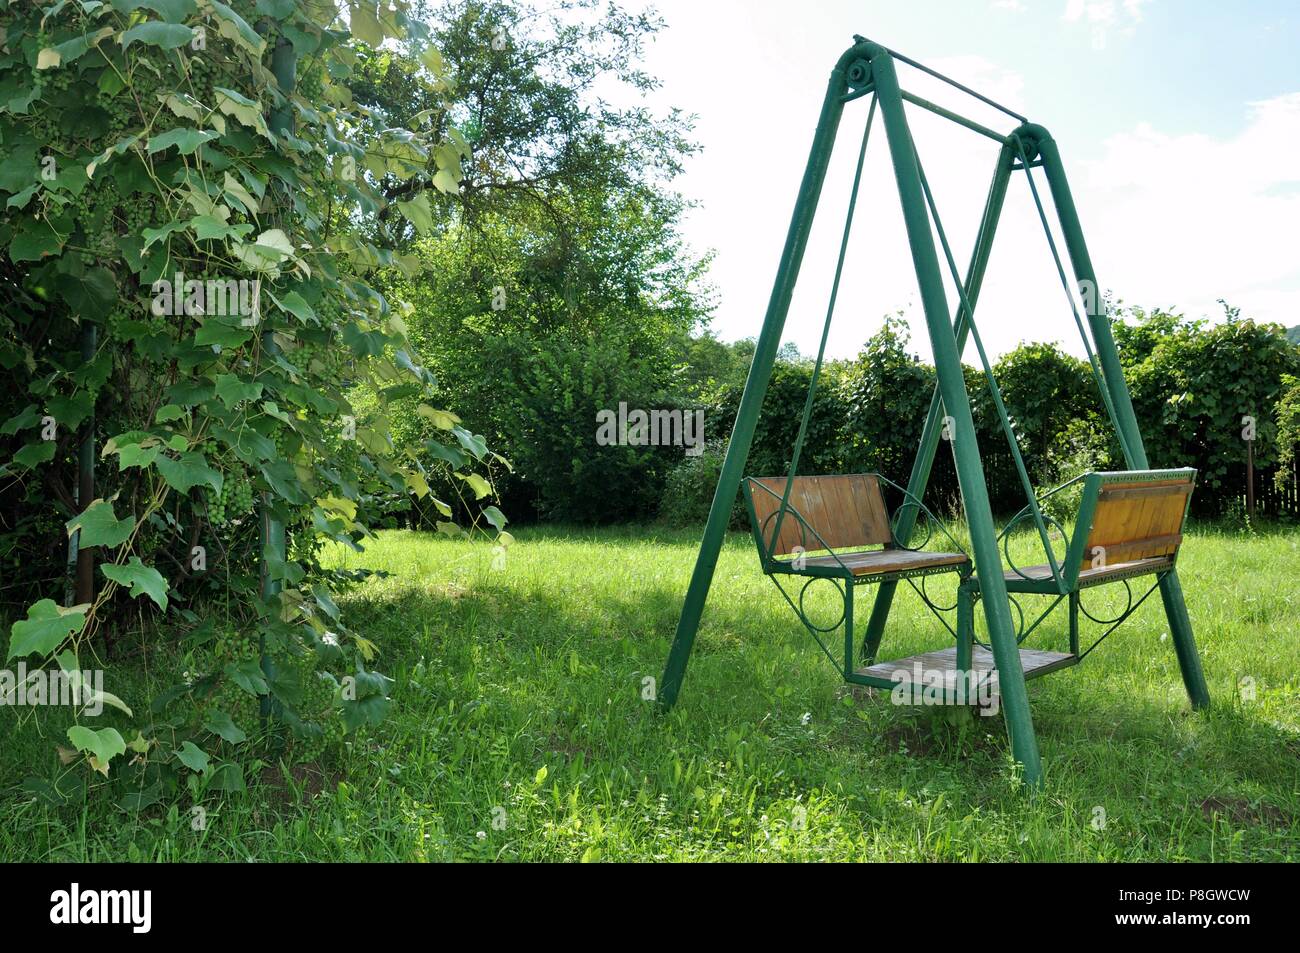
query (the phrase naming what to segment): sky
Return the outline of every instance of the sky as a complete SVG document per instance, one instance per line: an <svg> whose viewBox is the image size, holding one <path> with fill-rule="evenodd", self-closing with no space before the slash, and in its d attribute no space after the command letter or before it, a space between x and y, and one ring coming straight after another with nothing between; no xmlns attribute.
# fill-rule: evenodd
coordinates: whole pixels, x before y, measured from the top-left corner
<svg viewBox="0 0 1300 953"><path fill-rule="evenodd" d="M1187 0L804 0L660 0L653 4L668 24L647 50L646 69L663 81L648 104L696 114L696 137L703 149L673 186L698 204L685 221L684 235L695 250L717 253L710 277L718 297L712 330L724 341L756 336L761 325L830 70L857 33L925 63L1048 127L1060 148L1101 287L1126 304L1222 319L1221 297L1253 319L1296 326L1300 312L1300 3ZM881 123L873 129L828 355L851 358L890 312L905 311L915 351L928 359L930 352ZM992 356L1025 341L1055 341L1076 355L1083 351L1023 173L1012 180L976 321ZM913 135L959 268L964 272L996 157L998 144L909 105ZM863 100L846 108L833 161L783 337L805 353L816 353L868 102ZM1005 133L1016 122L900 63L901 86Z"/></svg>

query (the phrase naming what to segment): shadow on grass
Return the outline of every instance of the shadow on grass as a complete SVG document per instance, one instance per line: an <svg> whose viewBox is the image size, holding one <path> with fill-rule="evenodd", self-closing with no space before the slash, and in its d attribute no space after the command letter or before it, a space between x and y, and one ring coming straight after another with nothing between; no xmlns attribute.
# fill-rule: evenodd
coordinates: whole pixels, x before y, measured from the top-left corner
<svg viewBox="0 0 1300 953"><path fill-rule="evenodd" d="M926 774L963 772L990 778L1006 767L1008 744L1001 716L954 724L947 712L892 705L888 692L856 692L844 684L792 616L773 616L767 608L717 600L708 607L679 705L669 720L654 716L648 703L640 713L624 702L636 698L643 678L660 676L680 611L681 591L666 585L602 595L596 607L577 611L567 596L503 584L445 588L442 595L413 590L380 596L361 593L348 597L349 616L363 632L372 627L391 667L401 672L425 657L448 671L439 701L472 705L485 683L509 687L493 696L500 726L543 726L541 743L561 755L610 758L634 771L672 756L688 743L700 752L721 756L729 733L761 738L760 758L783 764L793 756L811 778L809 760L841 758L857 770L882 767L901 785L923 783ZM1161 770L1182 766L1227 787L1248 783L1264 787L1281 803L1293 797L1278 780L1293 775L1300 741L1294 734L1222 702L1205 714L1193 715L1173 691L1158 697L1137 697L1109 687L1100 674L1082 667L1031 684L1031 705L1041 744L1061 759L1087 748L1089 760L1116 765L1141 761L1153 750L1181 753ZM628 717L614 727L594 717L613 697ZM821 732L814 737L795 727L805 711ZM1138 783L1133 779L1113 778L1106 783Z"/></svg>

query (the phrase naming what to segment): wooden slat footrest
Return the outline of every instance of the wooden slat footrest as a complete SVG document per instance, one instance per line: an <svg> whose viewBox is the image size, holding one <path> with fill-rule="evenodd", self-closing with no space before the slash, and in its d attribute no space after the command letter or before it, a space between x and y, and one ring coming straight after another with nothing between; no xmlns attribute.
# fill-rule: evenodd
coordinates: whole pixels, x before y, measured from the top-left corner
<svg viewBox="0 0 1300 953"><path fill-rule="evenodd" d="M892 688L903 683L913 685L918 690L925 688L928 679L932 684L936 678L942 678L947 685L958 681L956 665L956 647L879 663L859 669L855 672L861 682L883 688ZM1074 654L1022 648L1019 653L1021 667L1027 680L1076 664L1078 660ZM972 652L972 670L979 677L968 685L978 684L997 671L992 653L977 645Z"/></svg>

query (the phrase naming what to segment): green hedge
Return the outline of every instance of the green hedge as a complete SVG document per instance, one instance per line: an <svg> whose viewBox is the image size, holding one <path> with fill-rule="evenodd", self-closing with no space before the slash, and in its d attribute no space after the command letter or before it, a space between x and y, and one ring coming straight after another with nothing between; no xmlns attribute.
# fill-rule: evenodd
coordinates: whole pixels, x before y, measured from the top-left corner
<svg viewBox="0 0 1300 953"><path fill-rule="evenodd" d="M1300 434L1296 375L1300 375L1300 352L1280 326L1254 323L1229 310L1226 321L1213 325L1174 314L1130 309L1114 320L1114 331L1151 466L1195 466L1201 473L1195 505L1198 514L1217 517L1241 505L1245 484L1244 416L1255 418L1257 482L1264 511L1270 515L1295 515L1294 446ZM933 392L935 371L910 352L906 324L891 316L853 361L829 362L824 368L799 469L803 474L876 470L906 484ZM1003 355L994 368L1032 482L1042 490L1090 469L1123 468L1123 461L1088 364L1052 344L1032 343ZM786 473L812 370L812 361L788 355L775 366L746 470L750 474ZM967 367L965 375L994 510L1009 515L1024 505L1024 493L982 371ZM685 463L670 472L660 510L703 521L720 466ZM718 438L733 425L744 378L713 382L696 397L708 405L709 434ZM942 511L952 510L959 496L951 457L940 446L926 502ZM752 343L734 346L752 353Z"/></svg>

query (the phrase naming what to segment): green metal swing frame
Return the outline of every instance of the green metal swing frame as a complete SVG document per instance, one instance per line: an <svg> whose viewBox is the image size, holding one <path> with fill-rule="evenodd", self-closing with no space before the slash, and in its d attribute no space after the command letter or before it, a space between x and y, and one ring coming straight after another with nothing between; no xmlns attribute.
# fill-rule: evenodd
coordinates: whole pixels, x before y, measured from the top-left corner
<svg viewBox="0 0 1300 953"><path fill-rule="evenodd" d="M974 604L982 605L1013 755L1031 785L1041 780L1042 768L1028 701L1019 645L1062 600L1069 600L1072 659L1079 660L1079 615L1082 611L1078 561L1061 566L1054 554L1041 502L1064 486L1040 497L1033 488L973 316L1009 183L1016 170L1025 174L1108 417L1117 435L1128 469L1118 474L1088 474L1072 549L1088 535L1087 509L1106 477L1148 481L1190 471L1151 471L1097 281L1057 145L1044 127L910 58L857 36L832 71L776 278L658 695L661 706L670 709L678 698L755 430L845 107L856 100L871 97L821 342L772 540L779 535L789 504L840 283L870 134L877 110L883 121L938 379L914 463L893 528L897 540L911 538L942 435L950 440L971 541L974 572L962 574L957 603L957 665L968 670L974 645ZM912 138L903 103L929 111L1001 144L970 264L961 279ZM1000 535L995 527L961 362L967 339L974 340L1028 503ZM1113 620L1094 620L1110 626L1089 652L1158 588L1161 594L1186 690L1195 708L1208 707L1209 697L1176 569L1172 559L1155 573L1156 583L1135 603L1130 589L1126 610ZM1017 120L1019 127L1006 135L900 88L896 66L901 61ZM1031 518L1047 556L1051 577L1024 583L1004 571L1000 548L1013 524ZM875 660L896 590L904 576L880 579L863 642L863 658ZM1080 315L1031 170L1044 172L1085 314ZM845 583L846 632L843 676L850 682L879 685L881 681L852 667L852 577ZM1056 596L1047 610L1028 628L1011 591ZM935 235L960 300L951 318ZM765 570L775 580L780 568L765 558ZM766 534L755 533L761 556ZM807 625L804 612L782 591Z"/></svg>

